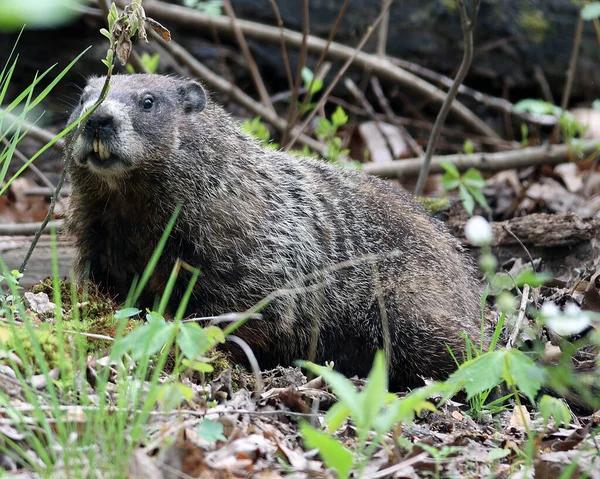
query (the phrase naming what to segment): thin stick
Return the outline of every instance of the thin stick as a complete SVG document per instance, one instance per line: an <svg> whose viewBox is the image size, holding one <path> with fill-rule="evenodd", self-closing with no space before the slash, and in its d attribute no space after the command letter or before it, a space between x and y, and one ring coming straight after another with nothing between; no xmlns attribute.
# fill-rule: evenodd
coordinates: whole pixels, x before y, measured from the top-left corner
<svg viewBox="0 0 600 479"><path fill-rule="evenodd" d="M329 96L335 87L352 63L360 51L364 46L372 34L383 18L383 16L387 10L383 10L379 15L372 26L367 31L354 51L353 55L349 58L338 72L336 76L323 94L315 107L307 116L303 123L299 126L299 131L293 139L292 143L296 142L298 137L307 127L317 112L326 102Z"/></svg>
<svg viewBox="0 0 600 479"><path fill-rule="evenodd" d="M263 105L273 111L275 111L257 66L243 33L240 29L237 23L237 18L229 0L223 0L223 7L230 19L234 34L242 51L244 57L248 65L248 68Z"/></svg>
<svg viewBox="0 0 600 479"><path fill-rule="evenodd" d="M292 75L291 68L286 45L283 26L284 24L275 0L269 0L275 14L277 21L279 27L281 32L281 38L280 36L282 56L284 61L284 66L286 73L288 83L288 87L291 92L294 87L294 83Z"/></svg>
<svg viewBox="0 0 600 479"><path fill-rule="evenodd" d="M49 188L53 190L55 187L45 174L35 165L31 163L28 168ZM25 165L28 161L28 160L16 147L13 151L14 155ZM10 146L10 144L6 138L3 138L3 142L6 146Z"/></svg>
<svg viewBox="0 0 600 479"><path fill-rule="evenodd" d="M417 92L424 96L440 103L444 101L446 94L439 89L415 75L391 63L387 58L381 59L375 55L362 52L356 54L356 49L337 43L331 42L328 52L329 57L345 60L351 58L357 67L364 69L371 69L373 74ZM146 0L143 5L147 14L161 18L165 20L197 28L208 28L212 26L223 32L232 32L231 23L227 16L216 17L210 16L200 11L152 0ZM451 107L452 112L466 125L475 132L491 137L500 138L497 133L471 111L459 102L454 101ZM239 25L246 37L264 41L280 42L281 32L280 28L244 20L238 20ZM308 51L324 52L328 41L314 36L308 36L307 41ZM302 34L284 28L284 34L287 45L300 46L303 38ZM123 4L124 0L117 0L117 4Z"/></svg>
<svg viewBox="0 0 600 479"><path fill-rule="evenodd" d="M59 194L65 180L67 171L66 161L62 172L51 199L48 212L41 224L38 230L35 234L31 244L19 269L20 274L24 272L28 262L32 255L42 234L46 229L48 223L53 215Z"/></svg>
<svg viewBox="0 0 600 479"><path fill-rule="evenodd" d="M513 331L506 345L506 349L510 349L516 341L518 335L521 329L521 325L523 321L529 297L530 287L528 284L524 284L521 301L521 302L517 319L515 323Z"/></svg>
<svg viewBox="0 0 600 479"><path fill-rule="evenodd" d="M495 153L478 153L467 155L461 154L432 157L430 173L440 173L444 171L439 162L448 161L452 163L462 172L470 168L474 168L487 172L493 172L529 166L546 165L555 165L568 161L569 157L576 154L575 150L567 145L552 145L554 146L532 147ZM413 178L418 175L422 168L423 158L411 158L384 163L370 163L363 165L363 170L367 173L387 178L396 178L400 179ZM589 141L581 145L583 154L587 155L596 151L597 143L593 141Z"/></svg>
<svg viewBox="0 0 600 479"><path fill-rule="evenodd" d="M349 91L363 107L367 112L374 123L379 133L382 137L386 143L386 146L393 155L393 149L388 139L388 137L381 126L381 123L375 114L375 110L368 101L364 94L358 87L349 77L344 80L344 84Z"/></svg>
<svg viewBox="0 0 600 479"><path fill-rule="evenodd" d="M440 134L443 125L450 110L451 105L456 97L460 84L463 82L470 67L473 55L473 32L480 2L480 0L472 0L471 7L471 18L468 17L464 0L455 0L459 9L464 42L464 53L462 61L454 82L447 95L434 125L427 147L421 171L417 183L414 194L418 196L422 195L425 183L429 174L431 159L435 150Z"/></svg>
<svg viewBox="0 0 600 479"><path fill-rule="evenodd" d="M422 148L406 129L406 128L395 121L397 117L394 113L387 99L384 94L380 83L377 77L371 77L371 86L388 121L394 124L400 131L404 139L415 155L423 156L424 152Z"/></svg>
<svg viewBox="0 0 600 479"><path fill-rule="evenodd" d="M286 120L287 122L287 126L284 131L281 142L282 145L287 145L291 130L294 124L296 105L302 80L301 74L306 62L307 54L307 42L309 25L308 4L308 0L302 0L302 40L294 84L291 97ZM293 140L289 145L294 144Z"/></svg>
<svg viewBox="0 0 600 479"><path fill-rule="evenodd" d="M43 222L21 223L0 224L0 236L28 236L34 234L41 229L43 233L48 233L53 226L58 232L63 229L65 223L59 219L48 224L48 221L44 226Z"/></svg>
<svg viewBox="0 0 600 479"><path fill-rule="evenodd" d="M569 64L569 69L561 103L561 108L564 112L567 109L571 93L575 75L577 67L577 63L583 34L584 21L581 15L578 15L578 19L573 44L573 48ZM554 135L558 136L560 125L558 122L554 129Z"/></svg>
<svg viewBox="0 0 600 479"><path fill-rule="evenodd" d="M379 28L377 50L377 54L380 58L384 58L386 55L386 48L388 36L389 18L389 10L391 6L392 0L382 0L382 8L385 12L381 24Z"/></svg>
<svg viewBox="0 0 600 479"><path fill-rule="evenodd" d="M338 30L347 9L350 0L345 0L339 12L333 27L330 32L327 41L313 72L313 76L304 96L300 107L296 109L296 111L292 123L296 124L312 97L312 90L314 82L318 78L323 81L331 65L329 64L324 65L329 49ZM292 145L284 145L286 150Z"/></svg>

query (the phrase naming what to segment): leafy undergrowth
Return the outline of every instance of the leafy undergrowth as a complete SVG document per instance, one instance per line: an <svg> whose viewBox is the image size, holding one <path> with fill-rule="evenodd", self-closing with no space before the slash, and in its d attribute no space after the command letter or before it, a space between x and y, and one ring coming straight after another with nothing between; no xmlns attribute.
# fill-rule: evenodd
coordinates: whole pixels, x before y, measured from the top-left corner
<svg viewBox="0 0 600 479"><path fill-rule="evenodd" d="M144 313L133 308L120 309L89 284L78 287L68 282L45 281L23 295L24 301L8 299L15 316L2 327L1 403L3 419L0 452L4 471L22 471L26 477L179 477L167 474L184 474L188 477L365 477L598 477L600 415L587 405L595 398L583 387L585 372L567 368L565 357L590 354L596 340L558 341L552 361L548 358L551 343L536 343L547 355L498 347L487 353L472 345L471 356L445 383L427 382L427 386L402 395L387 393L387 374L382 353L376 357L369 379L347 379L327 367L303 363L304 368L283 368L262 372L259 377L207 351L222 338L193 347L211 335L194 323L164 321L157 312L146 315L146 323L138 318ZM550 381L554 388L572 392L570 402L543 394L542 386ZM533 321L528 330L549 333ZM569 312L546 311L547 319ZM308 382L305 375L309 370L317 377ZM588 371L588 377L597 382L597 373ZM543 365L553 361L553 370Z"/></svg>

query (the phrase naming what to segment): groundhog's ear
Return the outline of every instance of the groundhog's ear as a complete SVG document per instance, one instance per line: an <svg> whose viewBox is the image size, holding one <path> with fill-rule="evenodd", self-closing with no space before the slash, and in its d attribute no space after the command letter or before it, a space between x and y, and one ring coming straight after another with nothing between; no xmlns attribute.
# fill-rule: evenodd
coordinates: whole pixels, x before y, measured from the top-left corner
<svg viewBox="0 0 600 479"><path fill-rule="evenodd" d="M184 85L179 87L178 91L186 113L199 112L205 108L206 104L206 95L202 86L198 83L194 81L190 81Z"/></svg>

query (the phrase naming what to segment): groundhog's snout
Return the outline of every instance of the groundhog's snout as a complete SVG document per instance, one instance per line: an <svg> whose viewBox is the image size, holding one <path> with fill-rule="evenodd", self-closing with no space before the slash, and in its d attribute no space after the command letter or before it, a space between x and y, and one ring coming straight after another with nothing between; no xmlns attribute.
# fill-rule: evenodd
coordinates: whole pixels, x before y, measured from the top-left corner
<svg viewBox="0 0 600 479"><path fill-rule="evenodd" d="M111 155L111 151L109 145L113 140L116 133L116 127L114 118L110 115L105 113L98 113L91 116L85 127L85 133L89 141L91 138L93 153L97 154L99 160L108 160Z"/></svg>

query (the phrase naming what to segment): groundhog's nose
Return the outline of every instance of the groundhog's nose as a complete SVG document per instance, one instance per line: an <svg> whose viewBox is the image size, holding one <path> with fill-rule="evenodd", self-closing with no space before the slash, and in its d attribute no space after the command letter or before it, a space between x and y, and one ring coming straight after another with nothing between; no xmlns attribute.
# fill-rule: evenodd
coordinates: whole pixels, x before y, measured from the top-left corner
<svg viewBox="0 0 600 479"><path fill-rule="evenodd" d="M115 125L114 120L112 116L99 113L101 114L95 114L90 117L87 123L85 128L92 133L96 137L115 132Z"/></svg>

